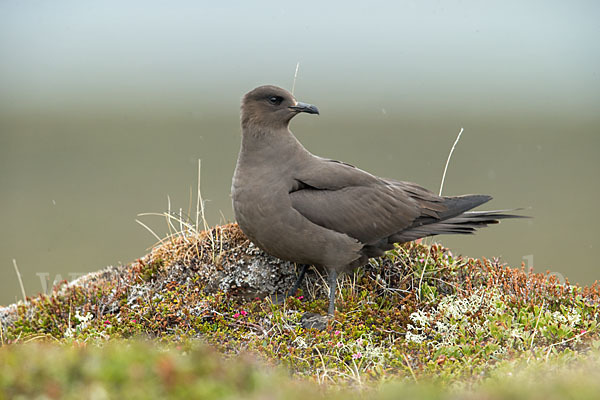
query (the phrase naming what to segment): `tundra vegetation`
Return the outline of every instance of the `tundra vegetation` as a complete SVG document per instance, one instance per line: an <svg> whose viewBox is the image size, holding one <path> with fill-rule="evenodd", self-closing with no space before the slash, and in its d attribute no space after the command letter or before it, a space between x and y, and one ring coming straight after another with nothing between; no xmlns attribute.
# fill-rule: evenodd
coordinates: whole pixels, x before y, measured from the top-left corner
<svg viewBox="0 0 600 400"><path fill-rule="evenodd" d="M325 275L312 268L298 292L282 301L282 295L293 283L296 265L270 257L252 245L234 223L203 230L183 229L166 237L145 256L128 265L116 266L55 287L53 295L40 295L1 309L0 398L219 398L384 398L540 398L596 398L600 391L598 313L600 296L598 283L588 287L558 281L555 276L502 265L497 259L474 259L455 255L439 244L406 243L339 280L336 316L323 330L302 328L301 320L305 313L326 313L328 288Z"/></svg>

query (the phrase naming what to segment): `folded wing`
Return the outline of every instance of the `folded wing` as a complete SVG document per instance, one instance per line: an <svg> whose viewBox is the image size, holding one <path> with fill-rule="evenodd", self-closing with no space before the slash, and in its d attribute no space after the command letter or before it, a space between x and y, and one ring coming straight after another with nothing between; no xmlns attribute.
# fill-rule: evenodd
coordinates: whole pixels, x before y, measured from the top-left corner
<svg viewBox="0 0 600 400"><path fill-rule="evenodd" d="M330 160L320 159L321 163L315 163L311 170L301 171L298 175L298 184L290 194L292 207L312 222L332 230L349 235L365 244L373 243L412 226L420 217L425 216L437 219L441 213L448 211L443 199L417 185L378 178L350 165Z"/></svg>

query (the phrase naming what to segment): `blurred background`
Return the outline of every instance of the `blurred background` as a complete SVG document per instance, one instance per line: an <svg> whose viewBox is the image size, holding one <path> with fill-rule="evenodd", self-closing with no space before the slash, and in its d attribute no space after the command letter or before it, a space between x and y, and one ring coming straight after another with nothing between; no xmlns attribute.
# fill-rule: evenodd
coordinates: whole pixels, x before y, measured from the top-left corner
<svg viewBox="0 0 600 400"><path fill-rule="evenodd" d="M450 163L443 194L484 193L495 196L488 209L527 207L532 220L503 222L472 237L437 237L455 253L498 258L516 267L524 263L539 273L548 270L575 283L590 284L600 276L597 259L600 128L600 4L596 1L390 1L386 2L310 1L284 2L128 1L1 1L0 10L0 304L12 303L21 296L12 260L16 258L28 296L44 291L57 279L67 279L142 256L157 240L134 221L138 217L162 236L168 229L163 219L136 216L140 213L166 211L168 195L173 209L189 209L191 192L196 190L198 158L202 160L202 192L210 225L233 220L229 192L239 145L239 100L244 93L266 82L291 89L297 64L296 98L319 106L321 116L300 115L291 125L297 137L312 153L349 162L378 175L417 182L437 193L447 155L461 127L465 130Z"/></svg>

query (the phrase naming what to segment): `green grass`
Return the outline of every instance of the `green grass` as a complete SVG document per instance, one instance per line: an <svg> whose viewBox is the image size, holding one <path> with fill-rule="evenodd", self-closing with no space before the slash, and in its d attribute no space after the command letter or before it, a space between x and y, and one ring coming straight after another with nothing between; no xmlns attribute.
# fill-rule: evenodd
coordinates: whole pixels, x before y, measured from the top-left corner
<svg viewBox="0 0 600 400"><path fill-rule="evenodd" d="M178 345L156 345L153 341L133 340L113 340L101 346L91 346L67 344L35 343L6 346L0 350L0 399L27 398L71 399L94 398L161 399L170 398L231 399L322 399L357 399L362 398L385 399L412 399L419 398L442 399L596 399L600 390L600 354L597 350L586 354L568 352L549 361L521 358L511 361L499 363L491 374L474 387L460 382L447 387L429 379L414 383L412 379L395 379L376 386L355 387L348 385L318 386L313 379L300 379L289 376L283 367L275 367L246 354L227 359L213 349L196 341Z"/></svg>

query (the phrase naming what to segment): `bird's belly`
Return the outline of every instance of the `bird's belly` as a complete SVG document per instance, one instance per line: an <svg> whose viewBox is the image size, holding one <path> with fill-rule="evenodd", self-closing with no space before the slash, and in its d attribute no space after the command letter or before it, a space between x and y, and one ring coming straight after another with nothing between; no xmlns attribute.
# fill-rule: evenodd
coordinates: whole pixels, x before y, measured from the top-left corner
<svg viewBox="0 0 600 400"><path fill-rule="evenodd" d="M298 263L328 266L341 265L347 265L358 257L362 245L355 240L346 235L326 229L314 224L305 218L292 207L288 193L266 192L259 195L253 192L251 196L252 201L247 200L243 191L237 190L233 196L233 207L238 224L246 236L260 248L269 254L282 259Z"/></svg>
<svg viewBox="0 0 600 400"><path fill-rule="evenodd" d="M293 226L293 218L286 218L286 212L291 212L291 206L286 207L282 204L286 202L282 196L275 196L275 194L265 191L260 195L252 194L251 199L246 199L243 192L233 196L233 207L235 216L238 224L246 236L264 250L273 255L283 258L279 246L281 235L295 231L300 227Z"/></svg>

